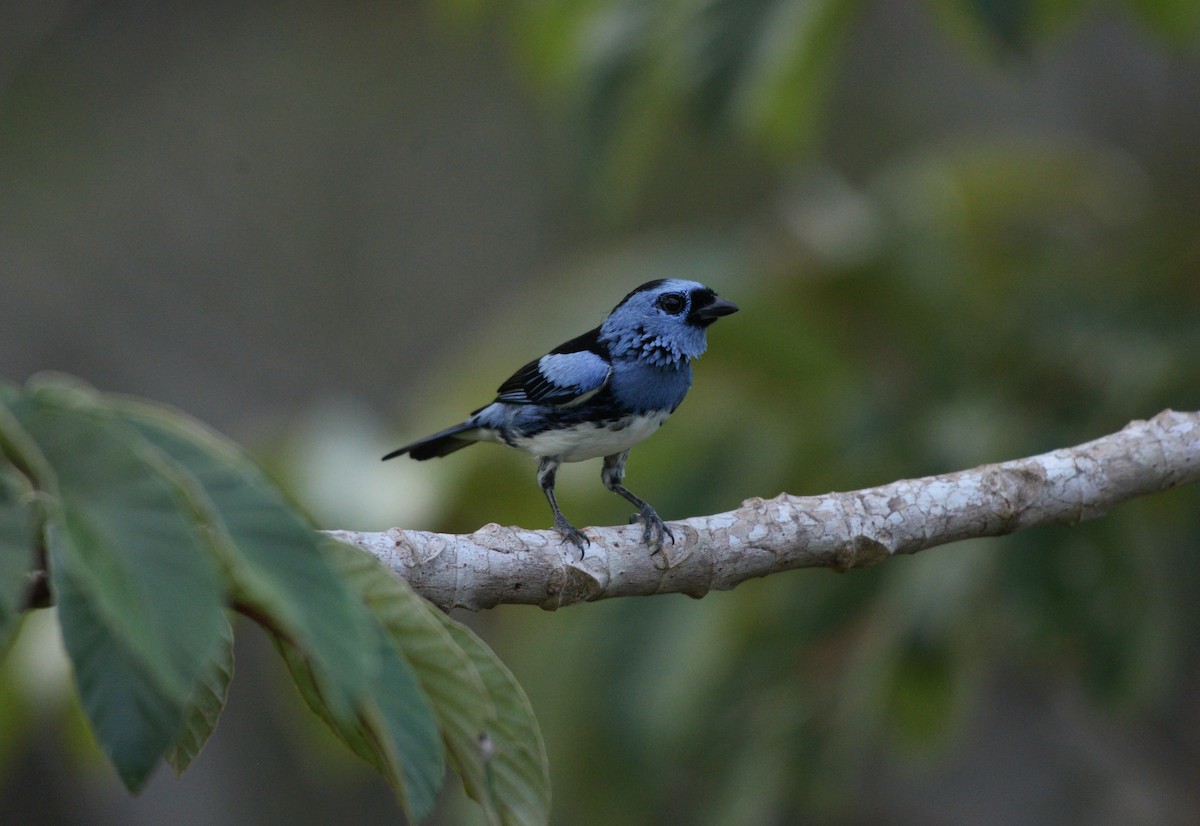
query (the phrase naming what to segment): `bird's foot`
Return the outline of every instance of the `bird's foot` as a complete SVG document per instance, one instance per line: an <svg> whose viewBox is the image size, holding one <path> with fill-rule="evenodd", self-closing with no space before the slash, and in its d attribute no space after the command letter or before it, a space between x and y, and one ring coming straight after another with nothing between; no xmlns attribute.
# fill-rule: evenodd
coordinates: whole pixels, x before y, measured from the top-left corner
<svg viewBox="0 0 1200 826"><path fill-rule="evenodd" d="M641 509L640 513L632 515L630 519L630 524L640 521L643 525L643 541L651 550L651 555L660 552L665 538L669 538L674 545L674 535L671 529L659 516L652 506L647 504Z"/></svg>
<svg viewBox="0 0 1200 826"><path fill-rule="evenodd" d="M581 561L584 557L585 553L585 548L590 545L590 539L581 531L573 526L566 518L560 514L555 517L554 525L555 529L563 538L563 543L570 542L579 550Z"/></svg>

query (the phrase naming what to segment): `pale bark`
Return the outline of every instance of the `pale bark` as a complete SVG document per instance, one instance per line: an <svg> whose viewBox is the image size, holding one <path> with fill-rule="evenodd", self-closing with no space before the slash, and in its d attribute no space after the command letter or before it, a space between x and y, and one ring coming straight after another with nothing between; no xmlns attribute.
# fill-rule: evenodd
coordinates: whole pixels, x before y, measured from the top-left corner
<svg viewBox="0 0 1200 826"><path fill-rule="evenodd" d="M467 536L394 529L381 533L334 531L330 533L373 554L436 605L476 610L504 603L535 604L548 609L608 597L676 593L699 597L711 589L729 589L748 579L797 568L824 567L840 570L877 564L893 556L969 538L998 536L1049 522L1071 524L1100 516L1122 501L1200 480L1200 413L1165 411L1148 421L1135 421L1120 431L1088 443L1022 459L845 493L749 499L734 511L670 522L676 541L653 556L641 542L641 525L586 529L592 543L583 559L553 531L487 525Z"/></svg>

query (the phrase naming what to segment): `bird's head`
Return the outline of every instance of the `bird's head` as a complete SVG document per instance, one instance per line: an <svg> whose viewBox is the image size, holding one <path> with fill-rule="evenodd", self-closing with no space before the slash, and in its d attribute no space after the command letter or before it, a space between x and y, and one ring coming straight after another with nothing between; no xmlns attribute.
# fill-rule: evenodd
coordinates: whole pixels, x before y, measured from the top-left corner
<svg viewBox="0 0 1200 826"><path fill-rule="evenodd" d="M607 343L614 358L633 358L644 359L657 366L679 365L701 355L706 349L706 329L720 317L737 311L737 305L718 297L714 291L697 282L678 279L663 279L646 283L629 293L613 310L601 325L599 337Z"/></svg>

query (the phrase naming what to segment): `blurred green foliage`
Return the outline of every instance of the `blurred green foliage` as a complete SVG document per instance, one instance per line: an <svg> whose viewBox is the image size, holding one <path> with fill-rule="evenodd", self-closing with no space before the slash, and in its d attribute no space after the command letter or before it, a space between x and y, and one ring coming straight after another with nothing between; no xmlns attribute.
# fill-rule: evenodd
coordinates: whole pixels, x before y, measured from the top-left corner
<svg viewBox="0 0 1200 826"><path fill-rule="evenodd" d="M782 175L774 213L670 233L597 265L615 298L646 275L700 277L744 310L714 328L690 397L662 433L633 451L627 482L669 518L729 509L748 496L847 489L1008 459L1083 442L1169 407L1200 408L1200 228L1175 193L1197 191L1097 136L1012 132L918 147L886 159L861 183L819 167ZM580 607L549 617L524 610L497 611L492 639L530 693L549 741L558 823L805 823L811 817L864 818L861 787L873 767L944 758L980 718L1006 674L1077 687L1099 709L1151 728L1181 725L1184 713L1174 701L1197 670L1200 492L1190 488L1135 502L1094 522L966 543L836 577L813 572L769 578L694 602L677 596ZM687 142L731 139L751 145L766 163L795 171L817 135L837 49L857 2L592 2L510 5L507 11L535 80L560 97L565 124L582 135L577 154L610 205L634 208L657 163ZM469 530L486 521L549 524L524 457L482 449L455 459L463 480L443 528ZM975 29L965 48L1021 50L1084 17L1090 3L931 2L947 32ZM591 466L560 501L579 524L623 522L625 506L603 491ZM1195 43L1197 5L1130 2L1126 8L1170 44Z"/></svg>
<svg viewBox="0 0 1200 826"><path fill-rule="evenodd" d="M52 284L46 305L75 302L85 313L64 318L29 312L37 325L89 356L100 333L132 339L129 361L158 360L167 341L194 358L162 362L174 391L219 387L237 410L257 404L247 387L278 403L276 375L319 387L317 362L337 363L338 387L363 394L398 382L384 349L430 365L426 392L402 389L409 411L455 415L487 395L520 362L594 323L627 289L653 276L698 277L743 306L715 327L694 390L669 427L633 452L627 483L671 519L734 507L744 497L848 489L1073 445L1169 407L1200 407L1200 122L1195 118L1200 7L1194 0L928 0L920 4L863 3L857 0L435 0L427 6L455 25L407 40L411 27L392 4L267 4L239 21L224 6L177 18L166 3L155 29L147 18L145 39L197 72L168 71L122 38L139 11L106 3L60 27L6 92L15 235L49 228L63 259L26 253L31 280ZM964 543L839 576L807 571L743 584L735 592L582 605L553 615L508 608L474 618L528 692L547 739L555 789L554 821L566 824L985 821L938 810L955 789L978 793L992 822L1136 822L1110 803L1133 797L1164 823L1162 787L1186 789L1183 822L1194 822L1200 490L1149 497L1077 527ZM530 232L567 264L515 299L497 262L521 221L492 223L502 213L528 218L485 168L527 132L497 136L497 109L513 104L463 93L473 63L451 38L504 36L549 115L546 197L561 213ZM439 524L406 525L469 531L488 521L550 525L528 457L484 446L435 465L387 466L411 488L454 482L447 502L436 502ZM0 683L0 765L20 784L25 752L7 746L51 729L34 712L62 677L24 668L57 631L28 620ZM367 144L421 147L420 97L398 94L401 75L464 116L449 120L469 151L471 186L388 175L398 155L366 152ZM259 813L320 819L304 792L336 785L325 768L290 776L287 761L234 764L230 776L253 776ZM560 500L577 525L624 522L628 507L599 485L599 463L563 468ZM469 304L510 309L459 356L407 350L432 325L467 331ZM403 229L465 252L451 266L502 274L469 287L405 246L370 240ZM156 304L185 304L192 337L167 315L155 336L129 332L98 311L104 301L159 319ZM362 506L377 452L339 474L315 451L309 471ZM1044 750L997 750L958 774L937 773L994 747L996 727L1032 744L1056 737L1065 766ZM162 85L169 131L127 89ZM415 311L421 291L452 294L454 316ZM1042 716L1014 712L1012 695L1035 685ZM77 269L101 285L94 293L57 290ZM369 288L347 276L386 262L386 279ZM251 330L286 331L286 345L260 350ZM0 546L19 535L23 519L10 507ZM0 594L0 630L14 628L11 594ZM220 222L205 221L197 195L220 205ZM89 817L102 817L81 783L76 797ZM386 329L387 345L368 344L361 328ZM395 509L430 496L383 494ZM0 504L13 502L13 480L0 478ZM412 211L383 215L402 192ZM328 526L363 527L356 512ZM469 360L469 373L446 379L450 367Z"/></svg>
<svg viewBox="0 0 1200 826"><path fill-rule="evenodd" d="M888 239L869 263L845 269L806 258L789 267L746 246L743 270L714 283L745 311L713 329L689 399L662 433L634 451L628 483L670 518L727 509L749 496L845 489L998 461L1082 442L1167 407L1200 407L1200 306L1191 241L1163 226L1152 206L1112 214L1126 171L1063 149L997 146L905 163L863 194ZM503 611L497 648L528 689L549 736L560 822L777 823L850 805L854 772L881 749L927 749L958 729L998 669L1025 668L1078 682L1089 696L1169 725L1169 699L1196 666L1200 493L1193 488L1128 505L1095 522L958 545L835 578L812 572L776 577L693 603L674 597L572 609L553 618ZM491 519L545 525L544 505L520 457L481 452L466 462L454 527L467 529ZM563 507L597 523L621 522L624 508L592 481ZM610 789L633 790L636 805Z"/></svg>
<svg viewBox="0 0 1200 826"><path fill-rule="evenodd" d="M541 736L525 694L487 646L417 595L369 554L320 534L289 506L257 466L223 438L193 420L162 406L96 392L76 380L42 375L22 390L0 383L0 605L0 655L6 652L32 605L51 604L83 709L98 744L131 792L141 791L162 758L181 774L201 751L223 711L233 672L232 608L258 623L273 638L307 704L349 748L377 769L393 786L401 812L411 821L423 822L436 803L449 764L493 824L546 822L550 785ZM47 599L30 587L39 573L50 585ZM16 727L0 717L0 730Z"/></svg>
<svg viewBox="0 0 1200 826"><path fill-rule="evenodd" d="M516 54L547 101L563 114L563 141L573 147L581 179L602 211L621 216L646 196L650 183L677 160L750 151L786 168L817 146L841 65L842 49L868 5L856 0L575 0L556 3L511 2L485 5L471 0L441 0L435 5L460 22L500 17L511 27ZM1087 19L1101 4L1084 0L928 0L924 5L947 36L994 67L1060 36ZM1119 6L1168 45L1193 49L1200 38L1200 5L1187 0L1128 0Z"/></svg>

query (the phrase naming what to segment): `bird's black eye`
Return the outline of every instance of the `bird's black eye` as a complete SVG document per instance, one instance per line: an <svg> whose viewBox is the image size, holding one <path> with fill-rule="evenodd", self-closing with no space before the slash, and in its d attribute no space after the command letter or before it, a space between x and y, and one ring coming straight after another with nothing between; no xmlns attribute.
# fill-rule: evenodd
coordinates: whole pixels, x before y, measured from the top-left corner
<svg viewBox="0 0 1200 826"><path fill-rule="evenodd" d="M675 293L667 293L658 298L656 305L665 311L673 315L677 315L683 312L686 306L686 300L681 294Z"/></svg>

